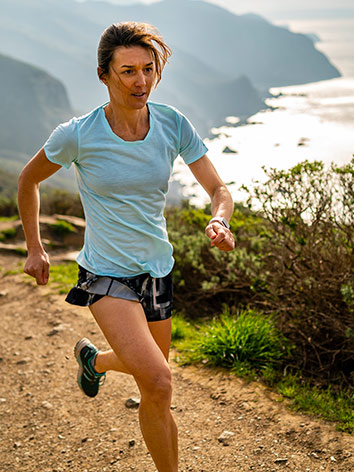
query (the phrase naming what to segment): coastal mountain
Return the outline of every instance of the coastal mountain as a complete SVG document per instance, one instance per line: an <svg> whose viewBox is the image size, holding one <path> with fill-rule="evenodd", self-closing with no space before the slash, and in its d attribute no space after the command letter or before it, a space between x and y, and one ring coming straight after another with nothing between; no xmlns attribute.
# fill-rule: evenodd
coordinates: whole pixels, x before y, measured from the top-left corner
<svg viewBox="0 0 354 472"><path fill-rule="evenodd" d="M178 107L189 116L202 135L206 135L209 128L218 124L228 115L236 115L242 118L249 116L264 106L262 100L269 87L310 82L338 77L340 73L315 46L314 42L305 35L295 34L284 28L276 26L256 15L236 15L222 8L203 1L193 0L166 0L148 5L138 4L120 5L97 1L78 2L74 0L2 0L2 12L0 20L0 52L41 67L64 83L77 115L84 113L108 99L105 87L98 81L96 73L96 51L99 37L105 27L116 21L144 21L156 25L174 52L161 83L151 98L157 101L165 101Z"/></svg>
<svg viewBox="0 0 354 472"><path fill-rule="evenodd" d="M43 144L53 129L60 123L68 119L73 114L64 85L44 71L38 68L0 54L0 101L1 105L0 110L0 161L1 169L17 174L28 160ZM53 181L63 184L61 176L57 176Z"/></svg>

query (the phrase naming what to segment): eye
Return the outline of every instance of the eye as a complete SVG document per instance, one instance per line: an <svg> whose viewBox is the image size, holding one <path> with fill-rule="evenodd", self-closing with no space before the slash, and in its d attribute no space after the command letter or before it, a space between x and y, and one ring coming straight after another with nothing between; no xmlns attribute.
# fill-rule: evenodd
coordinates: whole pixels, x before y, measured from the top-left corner
<svg viewBox="0 0 354 472"><path fill-rule="evenodd" d="M145 71L149 73L153 71L153 67L148 66L150 67L145 68Z"/></svg>
<svg viewBox="0 0 354 472"><path fill-rule="evenodd" d="M132 73L132 70L130 69L126 69L128 70L123 71L123 74L128 75Z"/></svg>

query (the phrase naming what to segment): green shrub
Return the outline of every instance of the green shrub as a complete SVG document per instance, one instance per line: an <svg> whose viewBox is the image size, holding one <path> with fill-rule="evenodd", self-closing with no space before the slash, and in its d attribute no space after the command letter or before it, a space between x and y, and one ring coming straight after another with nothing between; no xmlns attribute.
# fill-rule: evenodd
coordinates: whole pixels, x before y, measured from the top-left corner
<svg viewBox="0 0 354 472"><path fill-rule="evenodd" d="M252 214L245 208L238 205L230 222L232 231L237 235L238 244L233 252L226 253L210 247L210 242L204 233L205 227L210 218L210 208L198 209L185 205L184 209L169 209L167 216L169 238L174 248L175 266L173 274L175 291L174 295L176 309L190 317L196 318L206 316L212 316L220 311L222 304L226 304L231 308L236 308L240 304L246 305L254 298L256 286L265 289L264 282L265 275L262 271L263 263L259 254L263 245L263 241L267 235L261 218Z"/></svg>
<svg viewBox="0 0 354 472"><path fill-rule="evenodd" d="M41 213L48 215L58 214L63 215L71 215L80 217L84 216L83 210L80 198L78 194L71 193L64 190L55 189L55 190L48 187L44 187L41 190Z"/></svg>
<svg viewBox="0 0 354 472"><path fill-rule="evenodd" d="M207 362L211 365L225 367L238 370L241 365L250 369L262 370L270 366L280 364L285 356L289 355L289 346L287 341L277 328L273 316L265 316L250 310L244 310L235 315L231 314L226 307L223 314L202 327L199 334L195 338L189 356L189 360Z"/></svg>
<svg viewBox="0 0 354 472"><path fill-rule="evenodd" d="M354 161L342 167L333 165L327 169L322 162L302 162L287 171L272 170L266 171L267 181L255 187L250 196L249 203L265 221L271 237L265 242L264 250L267 255L263 258L267 290L265 301L282 314L279 324L282 330L297 346L297 366L309 376L321 378L325 382L350 382L354 352L353 286L354 191L353 187Z"/></svg>
<svg viewBox="0 0 354 472"><path fill-rule="evenodd" d="M286 171L272 169L266 172L268 180L256 186L249 194L248 209L237 204L230 222L232 231L236 236L236 249L229 253L224 253L215 248L210 248L210 243L204 234L205 226L210 217L210 207L198 209L185 205L182 210L172 209L167 212L168 228L176 262L173 276L175 285L175 305L177 310L192 318L211 317L220 312L224 303L233 311L246 307L266 313L278 312L277 326L296 347L291 369L300 370L310 378L315 377L325 384L351 384L352 361L354 356L353 279L353 238L354 192L353 187L354 161L342 167L333 166L327 169L322 162L310 163L306 161Z"/></svg>

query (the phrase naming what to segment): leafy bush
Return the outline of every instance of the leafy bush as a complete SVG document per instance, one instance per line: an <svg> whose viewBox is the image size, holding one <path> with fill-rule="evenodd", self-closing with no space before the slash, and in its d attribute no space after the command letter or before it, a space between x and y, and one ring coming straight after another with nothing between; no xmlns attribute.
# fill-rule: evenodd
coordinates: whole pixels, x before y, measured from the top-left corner
<svg viewBox="0 0 354 472"><path fill-rule="evenodd" d="M41 213L48 215L58 214L63 215L71 215L80 217L84 216L83 210L80 198L78 194L71 193L63 190L53 190L48 187L44 187L41 191Z"/></svg>
<svg viewBox="0 0 354 472"><path fill-rule="evenodd" d="M189 317L213 316L221 311L221 306L226 303L231 309L235 309L238 305L246 305L257 296L255 287L262 288L264 276L261 269L263 265L260 253L266 233L262 219L252 214L241 206L237 206L230 222L232 231L237 234L238 243L234 251L226 253L210 247L210 242L204 234L205 227L210 218L210 208L198 209L186 205L182 210L176 208L168 210L167 217L169 237L174 248L175 266L173 274L174 279L175 303L177 311L183 312Z"/></svg>
<svg viewBox="0 0 354 472"><path fill-rule="evenodd" d="M267 279L267 301L281 313L280 325L283 332L297 344L297 365L310 374L333 380L349 379L352 370L354 333L353 306L353 221L354 193L353 188L354 162L342 167L333 166L327 170L321 162L310 163L306 161L287 171L270 170L266 173L269 181L256 187L250 201L259 212L266 220L271 236L264 248L268 256L262 260L266 263Z"/></svg>
<svg viewBox="0 0 354 472"><path fill-rule="evenodd" d="M354 162L342 167L333 166L327 170L321 162L310 163L306 161L287 171L270 170L266 172L268 179L266 183L258 184L250 194L248 208L237 205L230 223L237 240L236 249L230 253L222 253L215 248L211 249L209 241L204 235L205 226L210 217L210 208L196 209L186 205L182 210L172 209L167 214L170 238L173 245L176 262L174 274L176 309L192 317L213 317L224 303L232 310L248 307L266 313L278 313L277 322L282 332L296 347L292 364L294 371L301 369L308 377L316 377L325 383L351 383L353 357L354 325L353 312L354 300L353 261L353 219L354 195L353 186Z"/></svg>

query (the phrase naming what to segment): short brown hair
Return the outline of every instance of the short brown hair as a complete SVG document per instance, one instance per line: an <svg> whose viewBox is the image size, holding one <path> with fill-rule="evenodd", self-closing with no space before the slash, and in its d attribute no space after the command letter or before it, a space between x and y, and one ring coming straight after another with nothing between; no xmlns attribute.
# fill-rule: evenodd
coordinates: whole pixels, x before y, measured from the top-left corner
<svg viewBox="0 0 354 472"><path fill-rule="evenodd" d="M99 42L97 54L99 68L101 68L100 79L103 73L108 74L110 64L112 61L114 53L117 47L122 46L126 47L137 46L141 46L148 49L152 52L155 64L156 74L155 87L161 79L162 70L171 54L171 50L164 41L162 37L154 26L146 23L136 22L122 22L120 23L115 23L108 27L102 34Z"/></svg>

